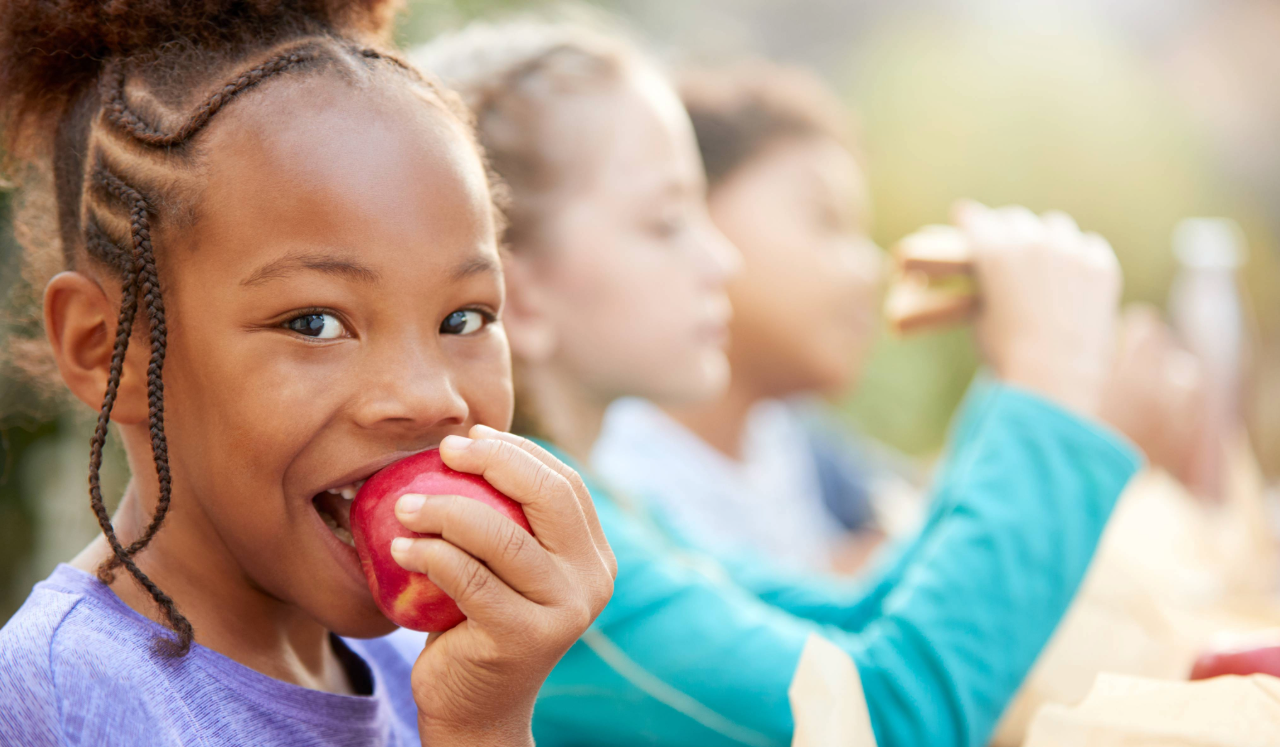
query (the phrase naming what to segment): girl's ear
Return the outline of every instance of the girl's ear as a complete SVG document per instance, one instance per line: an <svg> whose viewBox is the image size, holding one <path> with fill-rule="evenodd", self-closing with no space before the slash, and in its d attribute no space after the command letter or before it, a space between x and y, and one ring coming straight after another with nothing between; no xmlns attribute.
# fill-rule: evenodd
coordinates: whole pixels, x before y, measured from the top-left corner
<svg viewBox="0 0 1280 747"><path fill-rule="evenodd" d="M541 363L551 357L557 345L555 326L549 315L548 291L540 281L540 274L532 264L538 260L508 254L504 262L507 296L503 317L503 323L508 335L513 357L518 361L528 363Z"/></svg>
<svg viewBox="0 0 1280 747"><path fill-rule="evenodd" d="M98 282L81 272L61 272L51 279L44 292L44 325L61 377L75 396L96 411L101 408L114 350L119 308ZM149 417L146 378L147 361L145 346L131 345L127 353L115 403L112 412L112 421L122 424L145 423ZM137 318L135 325L146 322Z"/></svg>

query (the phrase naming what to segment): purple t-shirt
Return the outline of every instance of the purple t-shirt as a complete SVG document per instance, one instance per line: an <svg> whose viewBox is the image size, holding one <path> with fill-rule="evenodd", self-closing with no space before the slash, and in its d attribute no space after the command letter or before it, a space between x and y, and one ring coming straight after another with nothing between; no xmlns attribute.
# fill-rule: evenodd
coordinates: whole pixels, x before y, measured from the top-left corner
<svg viewBox="0 0 1280 747"><path fill-rule="evenodd" d="M115 745L137 747L252 745L279 747L369 745L396 747L419 746L416 710L410 689L410 662L385 641L332 640L357 686L372 687L372 696L347 696L307 689L271 678L198 644L183 659L168 659L152 651L152 640L165 629L131 609L95 577L62 564L46 580L37 584L22 607L0 631L0 745L20 747L52 745Z"/></svg>

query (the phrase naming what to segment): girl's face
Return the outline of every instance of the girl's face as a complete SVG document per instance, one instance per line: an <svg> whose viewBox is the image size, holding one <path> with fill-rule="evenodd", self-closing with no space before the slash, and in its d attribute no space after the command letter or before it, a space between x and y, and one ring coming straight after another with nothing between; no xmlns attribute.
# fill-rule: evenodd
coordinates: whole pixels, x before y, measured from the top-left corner
<svg viewBox="0 0 1280 747"><path fill-rule="evenodd" d="M734 373L769 397L809 391L832 392L848 386L859 372L875 333L882 254L868 237L868 198L862 173L851 153L832 138L814 137L779 140L729 176L711 195L710 208L715 222L743 253L743 272L729 284L734 310L731 356Z"/></svg>
<svg viewBox="0 0 1280 747"><path fill-rule="evenodd" d="M409 89L363 90L327 78L282 82L267 96L247 96L209 127L197 216L189 227L161 236L170 334L164 377L175 508L155 540L195 565L221 566L271 599L299 607L330 630L349 635L374 635L392 628L374 606L355 552L326 522L345 527L344 503L331 493L367 477L395 459L435 446L447 434L464 434L475 422L506 429L513 405L508 344L500 322L504 291L486 181L477 156L459 127Z"/></svg>
<svg viewBox="0 0 1280 747"><path fill-rule="evenodd" d="M704 398L717 392L727 383L726 334L731 310L723 284L737 265L737 253L711 222L706 210L704 177L690 122L674 92L655 72L633 69L603 92L576 95L558 103L548 119L546 140L563 177L540 220L538 243L528 254L517 248L515 263L526 269L513 279L513 294L536 299L541 312L540 338L551 341L536 352L522 330L513 328L513 345L521 358L545 357L600 401L633 394L664 402Z"/></svg>

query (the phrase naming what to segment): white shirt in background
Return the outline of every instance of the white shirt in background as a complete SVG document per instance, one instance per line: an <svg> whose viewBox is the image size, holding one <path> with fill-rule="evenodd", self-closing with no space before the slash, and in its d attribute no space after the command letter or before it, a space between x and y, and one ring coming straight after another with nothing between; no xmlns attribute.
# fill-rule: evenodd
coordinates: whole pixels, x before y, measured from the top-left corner
<svg viewBox="0 0 1280 747"><path fill-rule="evenodd" d="M658 512L673 528L702 549L724 552L758 552L797 569L827 570L844 529L824 505L817 468L806 433L793 411L780 401L764 401L752 408L744 435L742 460L735 460L718 451L653 404L641 399L623 399L610 406L601 435L592 453L592 467L597 474L621 492L641 500Z"/></svg>

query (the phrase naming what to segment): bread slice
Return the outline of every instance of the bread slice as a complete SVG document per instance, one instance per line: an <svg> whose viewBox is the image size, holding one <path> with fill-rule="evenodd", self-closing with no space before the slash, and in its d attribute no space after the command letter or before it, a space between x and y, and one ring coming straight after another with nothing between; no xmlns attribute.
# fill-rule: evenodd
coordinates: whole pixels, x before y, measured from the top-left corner
<svg viewBox="0 0 1280 747"><path fill-rule="evenodd" d="M903 275L891 287L887 296L884 309L887 323L895 334L902 335L959 324L967 321L975 315L979 306L979 298L971 284L966 288L953 283L931 285L927 276L916 272Z"/></svg>
<svg viewBox="0 0 1280 747"><path fill-rule="evenodd" d="M972 273L973 255L967 239L959 229L949 226L929 225L901 239L894 249L894 255L899 269L905 273L919 272L934 277Z"/></svg>

